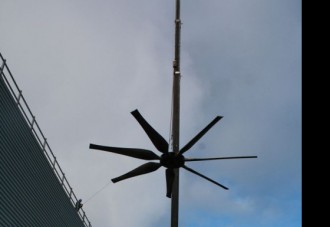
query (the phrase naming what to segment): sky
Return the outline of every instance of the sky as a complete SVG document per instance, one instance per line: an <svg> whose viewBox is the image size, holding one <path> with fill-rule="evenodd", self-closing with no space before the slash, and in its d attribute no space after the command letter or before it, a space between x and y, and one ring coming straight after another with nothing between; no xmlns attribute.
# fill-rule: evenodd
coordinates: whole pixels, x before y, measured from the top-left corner
<svg viewBox="0 0 330 227"><path fill-rule="evenodd" d="M130 112L137 109L167 141L170 135L171 96L172 88L172 62L174 58L174 23L175 1L155 0L90 0L1 0L0 15L0 51L5 59L46 138L76 195L85 202L83 207L91 223L96 227L111 226L121 227L134 226L170 226L170 200L165 196L166 188L164 167L152 173L109 185L89 200L92 195L114 178L134 169L146 161L89 149L90 143L112 146L150 149L159 154ZM228 192L185 170L180 170L180 201L179 226L206 227L301 226L301 82L301 0L181 0L181 18L182 22L181 39L181 99L180 146L182 147L217 115L224 117L184 155L188 158L257 155L258 159L227 160L187 163L190 167L228 187Z"/></svg>

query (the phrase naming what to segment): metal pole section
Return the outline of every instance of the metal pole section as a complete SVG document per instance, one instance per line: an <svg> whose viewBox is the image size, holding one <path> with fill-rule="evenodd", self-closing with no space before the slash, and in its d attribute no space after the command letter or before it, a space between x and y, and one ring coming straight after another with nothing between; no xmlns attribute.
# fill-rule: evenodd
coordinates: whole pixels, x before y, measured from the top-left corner
<svg viewBox="0 0 330 227"><path fill-rule="evenodd" d="M179 151L179 142L180 110L180 79L181 75L180 68L180 32L181 28L180 11L180 0L176 0L176 7L175 30L175 57L173 63L173 80L172 111L172 134L173 148L173 152L178 153ZM179 213L179 169L174 169L175 176L174 179L172 191L171 210L171 227L178 227Z"/></svg>

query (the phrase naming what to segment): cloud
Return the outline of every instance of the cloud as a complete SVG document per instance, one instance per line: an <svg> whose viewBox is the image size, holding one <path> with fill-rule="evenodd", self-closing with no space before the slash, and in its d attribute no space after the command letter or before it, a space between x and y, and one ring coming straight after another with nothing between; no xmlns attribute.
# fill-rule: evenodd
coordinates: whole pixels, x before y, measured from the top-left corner
<svg viewBox="0 0 330 227"><path fill-rule="evenodd" d="M215 226L220 223L229 226L244 225L234 220L244 220L247 226L276 226L279 217L290 222L293 227L301 215L299 211L301 188L301 136L301 94L300 62L301 6L299 1L225 1L195 1L190 3L182 1L182 38L181 123L180 146L184 145L217 115L225 116L185 156L192 157L259 155L258 159L217 161L189 164L190 167L229 187L230 191L225 191L199 177L182 170L180 181L180 225L193 226ZM0 49L49 142L75 193L85 201L110 180L140 165L143 161L88 149L89 143L128 147L135 147L155 150L148 138L129 112L138 108L143 115L165 139L169 139L172 80L172 64L174 53L174 2L158 1L37 1L18 1L4 1L0 10ZM94 226L169 226L170 200L165 197L165 177L163 168L153 173L108 186L84 206L88 216ZM296 210L291 216L287 210Z"/></svg>

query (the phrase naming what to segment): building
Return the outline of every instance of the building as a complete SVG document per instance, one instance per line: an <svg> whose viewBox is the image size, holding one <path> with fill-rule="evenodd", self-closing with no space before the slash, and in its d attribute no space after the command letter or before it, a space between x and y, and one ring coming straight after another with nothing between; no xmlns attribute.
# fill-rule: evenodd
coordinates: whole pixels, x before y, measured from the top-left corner
<svg viewBox="0 0 330 227"><path fill-rule="evenodd" d="M49 227L53 226L60 227L64 226L77 227L91 226L91 224L82 208L77 211L75 208L77 198L58 163L46 139L34 117L3 57L0 53L0 130L0 226L45 226Z"/></svg>

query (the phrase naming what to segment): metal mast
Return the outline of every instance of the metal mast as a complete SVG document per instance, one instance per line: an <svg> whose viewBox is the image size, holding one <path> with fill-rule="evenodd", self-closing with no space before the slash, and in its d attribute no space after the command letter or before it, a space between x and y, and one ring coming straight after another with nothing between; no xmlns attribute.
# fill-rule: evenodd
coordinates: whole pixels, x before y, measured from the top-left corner
<svg viewBox="0 0 330 227"><path fill-rule="evenodd" d="M256 158L258 156L241 156L227 157L205 158L185 158L183 154L189 150L196 143L223 117L221 116L217 116L183 147L179 150L180 118L180 81L181 77L180 66L180 34L181 30L180 7L180 0L176 0L175 23L175 52L173 64L173 76L172 99L171 132L172 151L169 151L169 144L143 117L137 109L131 112L133 116L138 122L156 148L163 155L159 156L150 150L135 148L112 147L94 144L90 144L90 148L93 149L100 150L144 160L148 160L150 161L118 177L112 179L113 184L114 183L144 174L150 173L155 171L161 167L166 167L166 196L171 198L171 227L178 227L179 217L179 168L183 168L188 171L228 191L227 187L190 168L184 164L187 162L229 159ZM153 160L159 162L149 162Z"/></svg>
<svg viewBox="0 0 330 227"><path fill-rule="evenodd" d="M181 75L180 68L180 33L181 29L180 10L180 0L176 0L175 28L175 55L173 63L173 73L172 108L172 132L173 152L179 155L179 142L180 112L180 79ZM171 204L171 227L178 227L179 213L179 167L174 170L175 175L173 184Z"/></svg>

